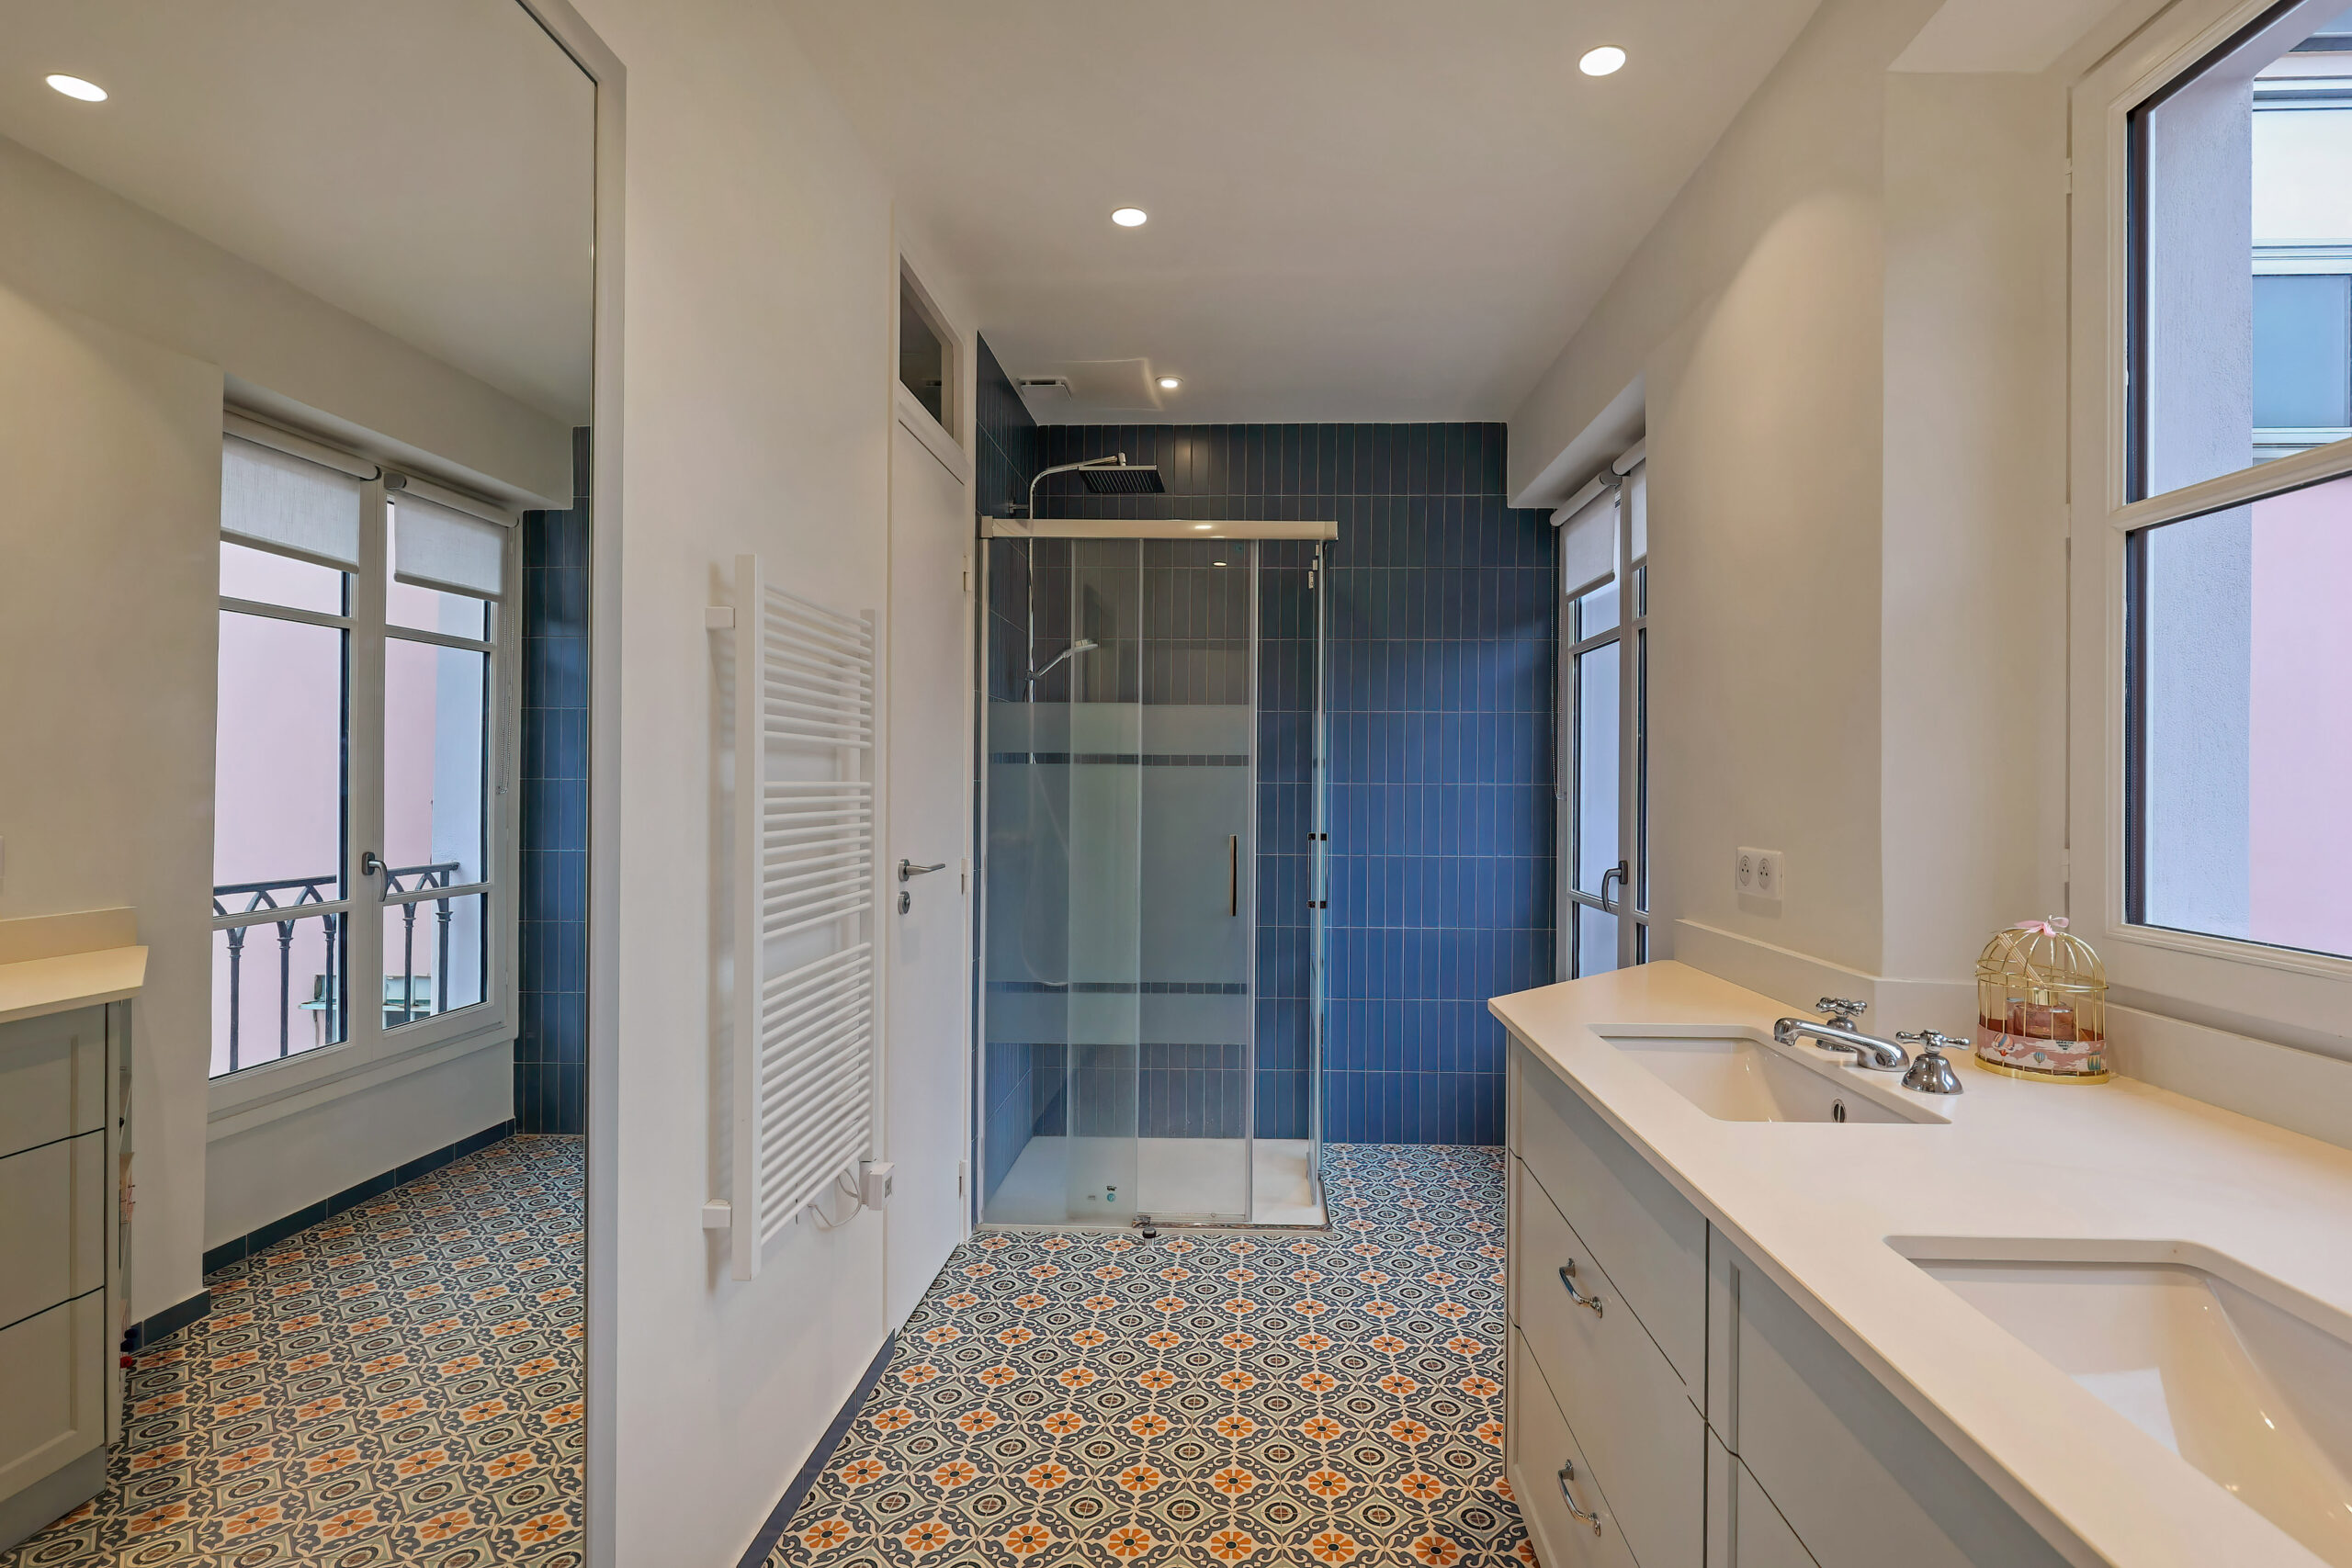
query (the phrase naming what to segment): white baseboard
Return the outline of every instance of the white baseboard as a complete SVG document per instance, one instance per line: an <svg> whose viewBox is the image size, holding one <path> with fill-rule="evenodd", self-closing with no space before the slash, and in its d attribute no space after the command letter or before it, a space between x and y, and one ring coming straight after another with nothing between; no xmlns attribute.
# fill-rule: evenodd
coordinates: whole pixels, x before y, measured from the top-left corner
<svg viewBox="0 0 2352 1568"><path fill-rule="evenodd" d="M1692 921L1672 921L1672 958L1801 1010L1809 1010L1819 997L1835 996L1868 1003L1867 1022L1872 1032L1934 1028L1962 1036L1973 1026L1973 981L1921 979L1876 976L1807 954Z"/></svg>

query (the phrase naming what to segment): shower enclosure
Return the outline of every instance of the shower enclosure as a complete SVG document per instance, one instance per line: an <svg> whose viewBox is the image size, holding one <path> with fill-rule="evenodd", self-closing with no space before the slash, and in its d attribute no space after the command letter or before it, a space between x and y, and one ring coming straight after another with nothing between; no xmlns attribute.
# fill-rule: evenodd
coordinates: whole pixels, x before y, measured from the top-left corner
<svg viewBox="0 0 2352 1568"><path fill-rule="evenodd" d="M1318 1224L1324 798L1322 660L1325 525L989 521L984 665L978 1156L981 1221L1007 1224Z"/></svg>

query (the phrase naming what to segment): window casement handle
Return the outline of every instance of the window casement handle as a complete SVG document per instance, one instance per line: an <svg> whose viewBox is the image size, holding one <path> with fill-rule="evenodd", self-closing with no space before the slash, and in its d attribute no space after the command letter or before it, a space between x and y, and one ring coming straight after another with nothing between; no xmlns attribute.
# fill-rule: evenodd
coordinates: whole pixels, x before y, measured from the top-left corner
<svg viewBox="0 0 2352 1568"><path fill-rule="evenodd" d="M362 876L381 874L385 870L385 863L373 850L363 852L360 866Z"/></svg>
<svg viewBox="0 0 2352 1568"><path fill-rule="evenodd" d="M1558 1268L1558 1278L1572 1302L1577 1305L1589 1310L1598 1317L1605 1315L1603 1299L1596 1295L1589 1295L1580 1291L1575 1281L1577 1264L1573 1258Z"/></svg>
<svg viewBox="0 0 2352 1568"><path fill-rule="evenodd" d="M1604 873L1597 892L1603 910L1614 912L1621 905L1611 903L1608 896L1610 883L1613 879L1620 885L1621 893L1628 884L1629 873L1629 863L1623 859Z"/></svg>
<svg viewBox="0 0 2352 1568"><path fill-rule="evenodd" d="M1570 1461L1565 1462L1557 1472L1557 1480L1566 1506L1572 1517L1590 1526L1596 1537L1601 1534L1601 1522L1597 1511L1589 1511L1579 1506L1569 1489L1569 1483L1576 1476L1574 1463Z"/></svg>

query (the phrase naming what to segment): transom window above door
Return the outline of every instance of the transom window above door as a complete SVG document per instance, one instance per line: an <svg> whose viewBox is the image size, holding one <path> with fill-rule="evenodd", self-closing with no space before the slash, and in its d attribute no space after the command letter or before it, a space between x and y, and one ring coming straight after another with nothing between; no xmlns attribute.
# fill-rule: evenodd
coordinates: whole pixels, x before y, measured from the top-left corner
<svg viewBox="0 0 2352 1568"><path fill-rule="evenodd" d="M219 1077L335 1046L401 1050L502 1023L514 947L507 776L513 706L508 652L516 532L497 510L300 440L246 425L223 438L214 831L212 1076Z"/></svg>

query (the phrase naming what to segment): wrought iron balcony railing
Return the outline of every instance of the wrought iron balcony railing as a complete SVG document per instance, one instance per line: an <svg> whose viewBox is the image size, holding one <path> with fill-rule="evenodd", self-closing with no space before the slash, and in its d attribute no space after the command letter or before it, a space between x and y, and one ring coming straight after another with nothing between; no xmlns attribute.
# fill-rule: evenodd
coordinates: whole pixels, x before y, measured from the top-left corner
<svg viewBox="0 0 2352 1568"><path fill-rule="evenodd" d="M228 939L228 1072L254 1063L243 1059L243 964L247 933L263 925L276 925L277 936L277 1041L274 1060L291 1054L291 1014L298 1010L321 1014L324 1043L336 1043L348 1036L342 972L346 962L346 907L335 893L341 878L332 874L222 885L213 887L212 913ZM446 1007L453 899L418 899L413 895L451 887L462 863L448 862L387 869L383 872L385 906L401 909L402 927L401 973L384 976L384 1027L397 1027ZM322 921L325 960L308 999L296 1003L292 977L292 952L297 924L307 918ZM435 904L436 966L425 976L414 972L415 927L422 902ZM269 919L267 913L283 910L283 919Z"/></svg>

